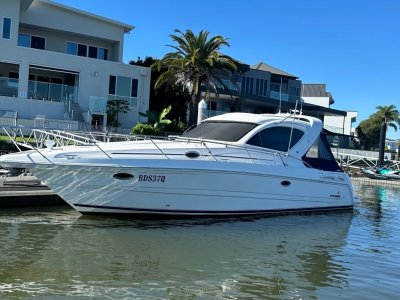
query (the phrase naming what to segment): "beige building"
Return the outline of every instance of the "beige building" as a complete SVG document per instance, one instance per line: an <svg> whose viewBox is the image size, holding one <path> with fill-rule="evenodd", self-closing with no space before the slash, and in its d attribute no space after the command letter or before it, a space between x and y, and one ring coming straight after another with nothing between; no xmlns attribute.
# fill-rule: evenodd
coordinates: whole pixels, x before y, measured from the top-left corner
<svg viewBox="0 0 400 300"><path fill-rule="evenodd" d="M151 71L147 68L122 63L124 40L124 35L133 30L133 26L112 20L46 0L1 0L0 31L0 125L10 125L21 124L26 126L45 127L78 128L90 125L106 125L107 116L106 109L107 101L118 99L128 100L130 108L128 113L119 115L120 127L130 128L139 121L139 113L148 110Z"/></svg>

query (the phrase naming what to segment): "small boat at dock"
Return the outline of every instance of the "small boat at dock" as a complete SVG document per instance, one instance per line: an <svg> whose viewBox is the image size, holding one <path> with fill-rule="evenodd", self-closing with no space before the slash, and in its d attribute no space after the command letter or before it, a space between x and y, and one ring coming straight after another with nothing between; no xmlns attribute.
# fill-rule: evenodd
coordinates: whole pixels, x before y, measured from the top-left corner
<svg viewBox="0 0 400 300"><path fill-rule="evenodd" d="M143 140L105 143L96 141L88 145L53 147L49 144L47 149L39 149L0 156L0 163L3 167L27 169L75 209L84 214L139 214L193 216L225 216L285 213L352 209L355 199L350 178L338 165L332 154L324 133L322 123L319 119L302 115L276 114L261 115L242 113L231 113L206 119L201 124L180 136L171 137L165 140L149 138Z"/></svg>

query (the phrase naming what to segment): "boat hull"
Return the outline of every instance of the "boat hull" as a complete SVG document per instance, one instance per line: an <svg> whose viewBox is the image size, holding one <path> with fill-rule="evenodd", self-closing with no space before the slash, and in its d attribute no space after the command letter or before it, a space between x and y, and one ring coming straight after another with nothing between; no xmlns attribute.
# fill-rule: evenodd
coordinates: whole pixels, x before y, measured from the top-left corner
<svg viewBox="0 0 400 300"><path fill-rule="evenodd" d="M193 168L172 168L120 167L98 167L65 165L47 166L34 165L30 171L74 208L84 214L137 214L201 216L222 216L264 214L277 214L307 211L317 211L351 209L353 205L353 194L346 174L334 172L321 174L319 170L301 168L265 166L255 169L251 172L244 171L232 164L230 170L223 171L215 169Z"/></svg>

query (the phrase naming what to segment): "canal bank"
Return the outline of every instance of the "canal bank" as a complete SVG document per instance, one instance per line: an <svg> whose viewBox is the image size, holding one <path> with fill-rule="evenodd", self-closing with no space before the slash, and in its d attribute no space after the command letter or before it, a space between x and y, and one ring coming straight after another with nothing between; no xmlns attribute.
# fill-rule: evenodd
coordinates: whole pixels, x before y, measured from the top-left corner
<svg viewBox="0 0 400 300"><path fill-rule="evenodd" d="M364 184L372 186L392 187L400 187L400 180L396 180L378 179L373 179L363 176L352 176L351 179L352 183L353 181L353 185L356 184Z"/></svg>

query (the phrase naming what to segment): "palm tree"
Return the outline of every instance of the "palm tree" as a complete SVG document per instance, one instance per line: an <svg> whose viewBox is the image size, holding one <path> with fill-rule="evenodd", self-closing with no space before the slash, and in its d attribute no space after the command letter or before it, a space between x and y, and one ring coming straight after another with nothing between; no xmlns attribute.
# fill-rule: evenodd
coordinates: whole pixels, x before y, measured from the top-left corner
<svg viewBox="0 0 400 300"><path fill-rule="evenodd" d="M400 119L399 112L395 105L390 105L388 106L377 106L376 108L378 111L374 113L371 117L375 118L381 125L380 137L379 148L379 165L383 165L384 155L384 151L386 136L387 126L392 127L396 132L400 123Z"/></svg>
<svg viewBox="0 0 400 300"><path fill-rule="evenodd" d="M211 91L217 93L217 84L228 90L222 79L228 79L232 78L232 74L238 70L238 63L230 57L219 53L219 50L224 46L229 46L227 39L220 35L214 36L209 38L209 32L201 30L197 36L190 30L186 30L185 34L181 30L175 30L175 34L169 35L176 45L167 45L175 50L175 52L168 53L160 60L152 66L162 72L154 86L158 88L167 83L172 84L179 82L191 86L191 100L189 120L189 125L195 124L197 116L197 110L201 95L201 86L205 86L207 94Z"/></svg>

